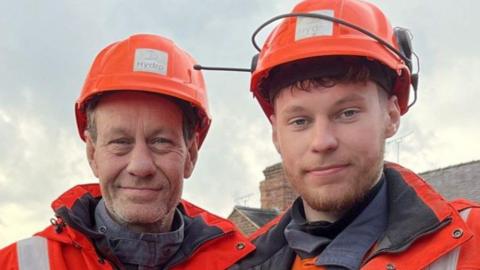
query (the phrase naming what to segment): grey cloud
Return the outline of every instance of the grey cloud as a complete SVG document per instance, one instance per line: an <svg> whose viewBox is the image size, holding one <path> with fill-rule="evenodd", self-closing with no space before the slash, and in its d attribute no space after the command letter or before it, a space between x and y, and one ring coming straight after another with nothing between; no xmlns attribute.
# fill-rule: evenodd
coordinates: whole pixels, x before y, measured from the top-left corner
<svg viewBox="0 0 480 270"><path fill-rule="evenodd" d="M287 12L296 1L257 0L253 1L189 1L185 0L175 1L41 1L0 1L0 30L2 37L0 44L0 82L0 110L11 117L11 122L4 122L0 114L0 176L7 176L7 182L0 182L0 206L13 202L34 209L46 217L49 212L49 202L67 188L77 183L96 180L92 177L83 153L83 143L78 137L74 121L73 106L93 57L102 48L112 42L138 32L158 33L169 37L193 55L201 64L248 67L255 51L250 43L250 35L259 24L279 13ZM479 19L474 11L480 9L480 2L471 0L461 1L376 1L389 16L392 24L411 28L415 36L414 45L421 59L422 67L419 101L402 124L405 131L413 130L414 134L404 144L403 160L417 168L436 167L440 158L428 159L449 145L445 141L447 128L452 132L479 132L474 127L479 116L475 112L480 81L474 77L480 73L480 57L477 47L479 39L475 27L479 25ZM271 145L269 123L249 91L249 73L205 72L213 118L212 128L200 153L200 159L191 180L186 180L185 195L213 212L225 214L233 207L233 197L258 191L258 183L263 177L261 169L280 160ZM465 157L478 157L476 148L464 149ZM11 226L7 218L1 215L4 226ZM425 157L422 165L415 156L419 154ZM26 129L19 124L33 125L34 129ZM458 161L448 157L441 157L451 163Z"/></svg>

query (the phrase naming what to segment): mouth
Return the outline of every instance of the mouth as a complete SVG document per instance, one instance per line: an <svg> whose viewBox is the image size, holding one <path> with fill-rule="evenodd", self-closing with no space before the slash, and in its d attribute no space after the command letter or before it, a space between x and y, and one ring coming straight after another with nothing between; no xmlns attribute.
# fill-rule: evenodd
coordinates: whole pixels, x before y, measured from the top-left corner
<svg viewBox="0 0 480 270"><path fill-rule="evenodd" d="M341 172L345 170L349 165L350 164L344 163L346 164L341 163L343 164L335 164L331 165L314 167L306 170L306 173L311 175L314 176L328 176L336 174Z"/></svg>
<svg viewBox="0 0 480 270"><path fill-rule="evenodd" d="M162 190L162 188L139 187L138 187L118 187L119 191L131 198L134 198L147 200L156 198Z"/></svg>
<svg viewBox="0 0 480 270"><path fill-rule="evenodd" d="M132 186L134 187L124 186L120 186L117 188L128 190L137 190L141 191L143 190L150 191L148 190L154 191L158 191L162 189L163 188L149 187L140 187Z"/></svg>

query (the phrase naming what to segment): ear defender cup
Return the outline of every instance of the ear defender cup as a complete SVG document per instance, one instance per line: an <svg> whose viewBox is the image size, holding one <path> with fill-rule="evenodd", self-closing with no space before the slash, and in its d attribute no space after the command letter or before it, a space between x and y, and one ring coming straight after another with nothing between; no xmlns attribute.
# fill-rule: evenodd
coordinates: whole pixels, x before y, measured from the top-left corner
<svg viewBox="0 0 480 270"><path fill-rule="evenodd" d="M411 84L414 90L415 97L413 102L408 106L411 107L415 103L417 96L417 92L419 77L418 73L413 73L412 55L413 53L411 38L410 32L404 28L394 28L394 34L396 38L399 47L399 51L409 60L406 64L411 74Z"/></svg>
<svg viewBox="0 0 480 270"><path fill-rule="evenodd" d="M394 34L396 38L399 48L400 52L408 59L411 60L407 63L406 63L411 73L412 71L412 47L411 38L409 33L407 29L401 28L395 28L394 30Z"/></svg>

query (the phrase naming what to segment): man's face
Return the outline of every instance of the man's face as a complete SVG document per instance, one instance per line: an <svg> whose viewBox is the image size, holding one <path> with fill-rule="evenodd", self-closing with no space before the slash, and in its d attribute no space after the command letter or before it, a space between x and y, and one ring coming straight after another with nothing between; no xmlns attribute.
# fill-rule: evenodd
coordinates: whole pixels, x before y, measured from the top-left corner
<svg viewBox="0 0 480 270"><path fill-rule="evenodd" d="M161 96L152 94L127 92L108 95L102 98L95 109L94 114L97 132L97 141L93 141L91 136L87 131L87 152L90 164L95 175L99 178L103 197L107 208L114 219L122 223L141 225L146 224L158 224L170 220L181 197L184 178L190 177L195 162L197 147L195 141L186 143L183 137L182 124L182 112L178 105Z"/></svg>
<svg viewBox="0 0 480 270"><path fill-rule="evenodd" d="M389 98L378 90L373 82L362 83L338 84L330 88L316 87L312 86L308 91L288 87L282 90L274 102L274 114L271 118L273 130L273 141L282 158L285 172L294 189L298 192L311 209L324 212L341 212L347 210L356 202L361 199L379 178L382 170L385 139L394 135L398 127L400 115L396 97Z"/></svg>

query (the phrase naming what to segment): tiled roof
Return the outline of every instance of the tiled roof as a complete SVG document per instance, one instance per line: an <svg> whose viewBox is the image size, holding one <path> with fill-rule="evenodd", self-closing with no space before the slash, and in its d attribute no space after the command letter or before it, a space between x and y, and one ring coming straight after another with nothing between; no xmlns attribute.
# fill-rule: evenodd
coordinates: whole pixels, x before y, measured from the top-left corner
<svg viewBox="0 0 480 270"><path fill-rule="evenodd" d="M238 211L244 215L258 227L261 227L277 216L280 213L275 210L264 209L247 207L243 206L238 206L238 205L233 208Z"/></svg>
<svg viewBox="0 0 480 270"><path fill-rule="evenodd" d="M480 160L464 163L426 172L420 173L420 175L438 191L448 199L451 200L458 198L464 198L476 201L480 201Z"/></svg>

